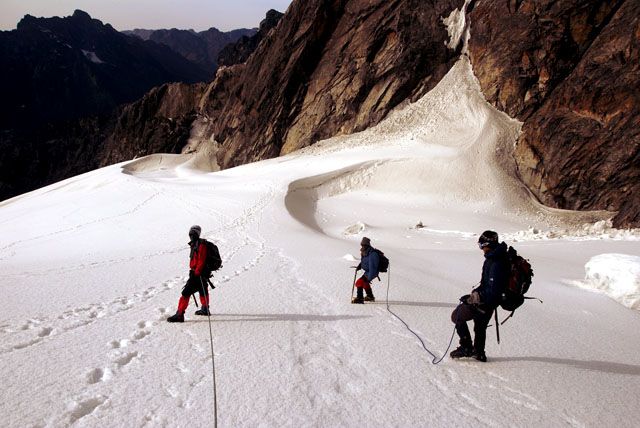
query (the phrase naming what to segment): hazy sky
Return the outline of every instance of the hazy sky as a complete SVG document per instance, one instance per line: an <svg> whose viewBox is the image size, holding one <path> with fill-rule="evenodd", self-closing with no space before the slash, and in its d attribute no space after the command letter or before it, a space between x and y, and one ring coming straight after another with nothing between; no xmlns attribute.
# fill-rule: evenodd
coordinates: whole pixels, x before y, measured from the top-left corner
<svg viewBox="0 0 640 428"><path fill-rule="evenodd" d="M257 27L269 9L275 9L283 13L293 0L0 0L0 30L14 30L18 22L24 15L28 14L38 17L65 16L72 15L75 9L82 9L94 18L110 24L118 30L127 30L137 28L152 29L171 28L203 30L213 27L226 31L238 28L250 28Z"/></svg>

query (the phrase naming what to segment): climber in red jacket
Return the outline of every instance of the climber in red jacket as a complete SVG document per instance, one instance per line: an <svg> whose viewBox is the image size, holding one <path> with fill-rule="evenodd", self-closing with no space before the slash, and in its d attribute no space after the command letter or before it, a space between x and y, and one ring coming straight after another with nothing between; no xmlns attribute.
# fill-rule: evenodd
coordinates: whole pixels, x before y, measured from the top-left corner
<svg viewBox="0 0 640 428"><path fill-rule="evenodd" d="M209 306L208 284L207 279L202 275L206 275L205 268L205 263L207 255L207 248L203 240L200 239L201 227L197 225L190 227L189 234L190 240L189 244L190 248L190 265L189 278L182 291L178 304L177 312L166 320L169 322L184 322L184 314L188 306L190 297L198 291L202 307L194 313L197 315L210 315Z"/></svg>

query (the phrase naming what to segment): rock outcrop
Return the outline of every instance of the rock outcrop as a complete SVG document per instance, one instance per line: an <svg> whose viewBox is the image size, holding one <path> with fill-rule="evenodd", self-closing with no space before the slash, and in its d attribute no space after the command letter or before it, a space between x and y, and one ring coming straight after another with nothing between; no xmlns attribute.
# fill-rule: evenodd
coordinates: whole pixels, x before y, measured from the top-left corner
<svg viewBox="0 0 640 428"><path fill-rule="evenodd" d="M463 4L462 0L443 0L432 2L417 0L332 0L307 0L293 2L276 28L271 31L245 63L221 70L212 85L205 112L214 120L216 140L222 145L218 153L218 164L224 168L287 153L334 135L354 132L378 123L392 109L404 100L415 100L437 84L457 58L457 53L447 47L448 34L441 20Z"/></svg>
<svg viewBox="0 0 640 428"><path fill-rule="evenodd" d="M521 136L516 149L516 160L522 179L541 202L553 207L569 209L619 211L613 222L618 226L640 226L640 99L640 3L633 1L539 1L480 2L470 14L471 32L469 50L475 72L487 99L497 107L524 122Z"/></svg>
<svg viewBox="0 0 640 428"><path fill-rule="evenodd" d="M190 135L192 125L198 114L198 106L206 88L205 84L190 85L178 83L163 85L152 90L137 102L123 106L117 110L113 116L113 124L101 146L98 156L100 166L104 166L122 161L155 153L179 153L187 143Z"/></svg>
<svg viewBox="0 0 640 428"><path fill-rule="evenodd" d="M244 35L234 43L229 44L220 50L217 59L217 64L221 66L229 66L237 64L244 63L255 50L259 44L278 23L284 14L272 9L267 12L265 19L260 23L258 32L252 35Z"/></svg>
<svg viewBox="0 0 640 428"><path fill-rule="evenodd" d="M61 122L49 123L44 126L21 130L4 130L0 137L0 200L79 174L107 165L155 153L180 153L189 140L193 122L197 118L198 105L206 88L206 84L194 84L172 83L155 88L138 101L120 107L108 114Z"/></svg>

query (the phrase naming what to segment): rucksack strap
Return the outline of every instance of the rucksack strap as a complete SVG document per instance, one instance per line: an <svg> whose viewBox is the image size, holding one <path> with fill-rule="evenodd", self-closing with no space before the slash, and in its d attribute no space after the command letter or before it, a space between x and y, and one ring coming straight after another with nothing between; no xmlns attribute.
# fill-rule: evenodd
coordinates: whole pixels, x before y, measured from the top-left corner
<svg viewBox="0 0 640 428"><path fill-rule="evenodd" d="M507 318L506 318L502 321L501 325L505 323L508 319L512 317L515 311L515 310L511 312ZM497 309L496 310L497 312Z"/></svg>
<svg viewBox="0 0 640 428"><path fill-rule="evenodd" d="M494 312L495 321L496 327L497 341L498 345L500 343L499 324L498 318L497 307Z"/></svg>

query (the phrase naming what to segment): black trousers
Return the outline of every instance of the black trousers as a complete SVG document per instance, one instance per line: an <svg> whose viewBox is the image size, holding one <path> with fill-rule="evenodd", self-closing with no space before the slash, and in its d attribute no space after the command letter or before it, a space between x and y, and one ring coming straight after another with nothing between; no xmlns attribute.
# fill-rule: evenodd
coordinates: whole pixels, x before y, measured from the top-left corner
<svg viewBox="0 0 640 428"><path fill-rule="evenodd" d="M488 307L483 305L477 306L462 303L452 312L451 316L452 322L454 322L456 327L456 331L460 338L459 342L461 346L469 349L473 347L476 352L484 353L486 338L486 333L487 327L491 319L494 309L493 307ZM475 336L472 343L470 332L466 322L471 321L472 319L474 323L474 332Z"/></svg>
<svg viewBox="0 0 640 428"><path fill-rule="evenodd" d="M208 296L208 283L206 278L194 275L190 275L190 276L182 291L182 296L188 298L197 292L201 295Z"/></svg>

